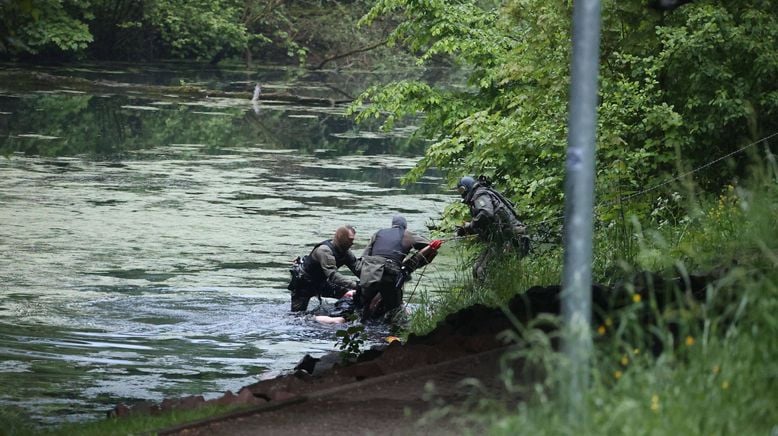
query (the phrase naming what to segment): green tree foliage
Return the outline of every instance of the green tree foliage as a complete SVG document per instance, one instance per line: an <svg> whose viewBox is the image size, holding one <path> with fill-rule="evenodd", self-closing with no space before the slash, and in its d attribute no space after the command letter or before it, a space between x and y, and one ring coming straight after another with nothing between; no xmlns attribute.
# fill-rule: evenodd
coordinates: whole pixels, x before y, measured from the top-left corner
<svg viewBox="0 0 778 436"><path fill-rule="evenodd" d="M357 24L360 18L370 10L375 0L298 0L288 3L286 15L294 20L295 26L289 28L288 33L292 40L305 49L308 61L311 66L344 67L355 65L390 65L396 67L399 63L414 62L395 50L388 49L384 44L389 27L392 23L382 22L378 25L357 30ZM276 42L275 46L282 46Z"/></svg>
<svg viewBox="0 0 778 436"><path fill-rule="evenodd" d="M254 59L278 62L306 62L311 53L316 64L354 52L366 57L371 50L359 50L364 47L379 47L385 37L382 26L372 31L354 32L356 22L372 5L372 0L217 0L209 1L163 0L0 0L0 58L25 57L35 59L86 57L98 59L175 59L204 60L215 63L225 58L244 58L249 64ZM377 54L369 59L379 59Z"/></svg>
<svg viewBox="0 0 778 436"><path fill-rule="evenodd" d="M744 1L740 2L702 3L691 7L679 9L679 13L668 17L666 25L656 28L662 47L658 61L662 67L660 79L666 101L682 115L689 144L694 146L694 156L705 158L726 154L738 146L775 132L778 125L778 12L773 1Z"/></svg>
<svg viewBox="0 0 778 436"><path fill-rule="evenodd" d="M32 54L44 53L52 51L75 53L83 51L93 39L86 22L93 18L88 0L0 0L0 53L20 53L24 52Z"/></svg>
<svg viewBox="0 0 778 436"><path fill-rule="evenodd" d="M216 0L204 2L194 2L186 0L155 0L145 11L146 19L158 30L163 41L173 57L188 59L202 59L209 60L222 51L242 52L246 47L249 40L248 32L242 18L244 11L244 0Z"/></svg>
<svg viewBox="0 0 778 436"><path fill-rule="evenodd" d="M89 51L109 57L119 57L123 54L139 55L150 48L148 55L162 54L183 58L210 58L220 51L246 47L248 36L242 19L244 3L238 0L218 0L206 2L192 2L180 0L149 0L143 3L130 0L3 0L0 4L0 22L4 23L3 43L0 52L9 55L37 55L62 56L70 53L84 57ZM93 41L96 33L101 39Z"/></svg>
<svg viewBox="0 0 778 436"><path fill-rule="evenodd" d="M421 113L426 117L420 134L435 140L408 179L415 180L429 168L438 166L452 181L463 174L485 174L493 179L525 210L529 210L537 221L561 213L565 154L572 3L566 1L512 0L499 4L466 0L379 0L364 20L365 25L386 14L400 20L389 41L407 46L416 53L421 64L443 54L470 71L467 89L448 89L419 82L398 82L366 91L353 109L358 119L381 118L387 128L400 118ZM778 130L776 95L778 91L778 13L768 0L746 0L738 2L697 1L670 12L657 12L638 2L604 1L598 136L598 190L600 202L616 206L617 198L656 185L678 170L678 161L686 168L696 168ZM698 175L710 187L719 187L738 175L739 167L717 167ZM607 219L615 208L606 206L598 211Z"/></svg>

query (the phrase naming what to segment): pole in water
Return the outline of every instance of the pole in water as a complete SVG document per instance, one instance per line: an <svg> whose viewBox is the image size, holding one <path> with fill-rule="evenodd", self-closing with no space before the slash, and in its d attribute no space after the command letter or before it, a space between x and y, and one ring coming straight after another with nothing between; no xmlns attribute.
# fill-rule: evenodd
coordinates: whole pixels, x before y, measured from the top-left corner
<svg viewBox="0 0 778 436"><path fill-rule="evenodd" d="M563 348L569 363L566 382L571 423L582 424L586 416L585 403L585 393L589 385L592 344L590 323L591 319L591 279L595 154L596 114L598 79L600 27L600 0L575 0L573 16L573 39L567 159L566 163L565 196L564 266L563 278L562 309L564 324Z"/></svg>

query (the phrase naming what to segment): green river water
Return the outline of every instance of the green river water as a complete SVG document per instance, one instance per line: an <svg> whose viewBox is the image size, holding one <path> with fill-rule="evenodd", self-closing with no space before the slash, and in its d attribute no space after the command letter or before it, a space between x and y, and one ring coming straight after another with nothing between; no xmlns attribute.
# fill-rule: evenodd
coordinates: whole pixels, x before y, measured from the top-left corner
<svg viewBox="0 0 778 436"><path fill-rule="evenodd" d="M398 180L418 159L425 144L408 140L413 126L402 126L388 133L353 125L341 104L305 104L266 100L254 105L249 101L254 82L262 82L264 92L342 100L387 77L367 72L309 72L285 68L211 69L195 64L132 65L128 64L35 67L6 64L0 67L0 263L0 408L19 408L40 424L101 419L114 404L195 394L210 398L291 369L306 352L317 356L335 349L335 329L288 312L287 268L291 260L330 235L343 222L357 226L357 256L373 232L389 225L393 213L404 213L411 228L428 235L426 227L455 198L435 173L408 187ZM219 91L219 96L177 94L167 87L161 93L146 85L170 87L184 84ZM436 288L447 274L444 262L432 266L419 287ZM421 77L426 72L408 71L394 74Z"/></svg>

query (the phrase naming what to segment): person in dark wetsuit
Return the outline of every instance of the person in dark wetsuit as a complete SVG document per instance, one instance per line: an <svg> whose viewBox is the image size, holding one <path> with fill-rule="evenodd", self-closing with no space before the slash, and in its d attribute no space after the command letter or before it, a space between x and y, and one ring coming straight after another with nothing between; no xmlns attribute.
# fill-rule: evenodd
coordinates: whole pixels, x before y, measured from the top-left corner
<svg viewBox="0 0 778 436"><path fill-rule="evenodd" d="M493 189L488 181L482 178L477 181L472 177L466 176L460 179L457 186L457 190L470 210L471 220L456 230L458 236L474 234L486 245L474 263L473 268L473 277L482 282L486 279L486 267L498 256L516 250L521 256L526 255L529 248L529 241L525 235L526 227L520 220L513 204L501 194Z"/></svg>
<svg viewBox="0 0 778 436"><path fill-rule="evenodd" d="M354 242L356 232L354 227L346 225L338 228L333 238L329 240L323 241L315 246L309 255L302 257L302 275L291 290L291 308L292 312L306 311L311 297L341 298L347 291L359 289L358 281L349 278L338 272L338 268L344 265L359 278L360 269L357 259L350 249Z"/></svg>
<svg viewBox="0 0 778 436"><path fill-rule="evenodd" d="M430 243L429 239L407 230L407 220L401 215L395 215L392 220L392 227L379 230L372 237L362 255L362 265L360 277L362 309L362 322L372 319L381 315L370 303L376 295L380 293L382 302L381 309L385 314L390 314L402 304L402 282L400 278L402 262L411 249L422 249Z"/></svg>

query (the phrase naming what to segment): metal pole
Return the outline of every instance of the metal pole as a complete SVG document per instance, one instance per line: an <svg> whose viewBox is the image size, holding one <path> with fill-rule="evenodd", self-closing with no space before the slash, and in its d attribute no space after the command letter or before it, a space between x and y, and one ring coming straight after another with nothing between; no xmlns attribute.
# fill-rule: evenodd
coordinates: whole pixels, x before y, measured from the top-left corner
<svg viewBox="0 0 778 436"><path fill-rule="evenodd" d="M564 326L563 349L570 362L570 371L567 385L571 419L580 424L586 415L585 393L589 383L592 346L590 322L591 318L591 279L596 118L598 83L600 20L600 0L577 0L574 5L573 20L573 40L565 190L565 232L562 307Z"/></svg>

